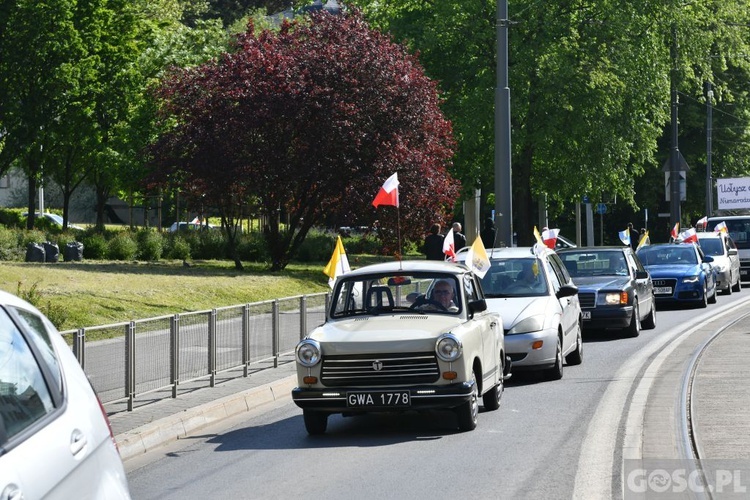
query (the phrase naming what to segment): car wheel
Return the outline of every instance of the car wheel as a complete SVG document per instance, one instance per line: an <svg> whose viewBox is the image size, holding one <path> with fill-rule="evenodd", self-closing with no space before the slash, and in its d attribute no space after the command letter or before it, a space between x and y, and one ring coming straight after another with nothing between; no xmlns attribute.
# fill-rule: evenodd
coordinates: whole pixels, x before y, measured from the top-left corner
<svg viewBox="0 0 750 500"><path fill-rule="evenodd" d="M576 349L570 353L566 356L565 360L568 365L578 365L582 363L582 353L583 349L582 340L582 333L581 326L579 320L578 328L578 332L576 342Z"/></svg>
<svg viewBox="0 0 750 500"><path fill-rule="evenodd" d="M708 303L713 304L717 302L717 297L718 291L715 282L714 283L713 292L710 297L707 298Z"/></svg>
<svg viewBox="0 0 750 500"><path fill-rule="evenodd" d="M626 328L626 335L629 337L638 337L640 333L641 327L639 308L636 301L633 308L633 313L629 327Z"/></svg>
<svg viewBox="0 0 750 500"><path fill-rule="evenodd" d="M726 290L725 291L726 295L732 295L733 291L733 289L731 273L730 272L730 276L729 283Z"/></svg>
<svg viewBox="0 0 750 500"><path fill-rule="evenodd" d="M556 350L555 363L553 367L548 369L544 371L544 376L546 380L560 380L563 376L563 365L562 346L560 338L558 337Z"/></svg>
<svg viewBox="0 0 750 500"><path fill-rule="evenodd" d="M504 389L504 376L505 354L501 355L500 365L498 368L500 374L499 377L499 382L482 396L484 409L490 411L498 410Z"/></svg>
<svg viewBox="0 0 750 500"><path fill-rule="evenodd" d="M733 291L736 292L740 292L741 290L741 281L739 277L738 278L735 285L732 286Z"/></svg>
<svg viewBox="0 0 750 500"><path fill-rule="evenodd" d="M462 404L455 409L457 417L459 430L463 432L474 430L476 428L478 421L478 389L476 379L476 375L472 373L473 390L469 401Z"/></svg>
<svg viewBox="0 0 750 500"><path fill-rule="evenodd" d="M642 324L642 328L649 329L654 329L656 326L656 317L655 304L653 298L652 300L651 308L647 317L643 320Z"/></svg>
<svg viewBox="0 0 750 500"><path fill-rule="evenodd" d="M319 435L325 433L327 426L328 413L326 413L308 410L303 410L303 418L307 432L311 435Z"/></svg>

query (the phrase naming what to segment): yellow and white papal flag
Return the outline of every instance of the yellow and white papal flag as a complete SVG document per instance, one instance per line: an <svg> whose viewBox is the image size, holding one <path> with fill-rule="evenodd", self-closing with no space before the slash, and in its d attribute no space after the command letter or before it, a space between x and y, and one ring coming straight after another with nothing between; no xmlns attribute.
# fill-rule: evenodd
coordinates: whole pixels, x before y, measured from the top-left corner
<svg viewBox="0 0 750 500"><path fill-rule="evenodd" d="M335 248L331 258L323 271L329 278L328 282L330 287L333 288L335 281L337 277L351 271L348 261L342 241L340 236L338 236Z"/></svg>
<svg viewBox="0 0 750 500"><path fill-rule="evenodd" d="M484 245L481 239L481 236L477 236L467 253L466 260L466 264L473 273L477 275L480 279L483 278L490 268L491 265Z"/></svg>

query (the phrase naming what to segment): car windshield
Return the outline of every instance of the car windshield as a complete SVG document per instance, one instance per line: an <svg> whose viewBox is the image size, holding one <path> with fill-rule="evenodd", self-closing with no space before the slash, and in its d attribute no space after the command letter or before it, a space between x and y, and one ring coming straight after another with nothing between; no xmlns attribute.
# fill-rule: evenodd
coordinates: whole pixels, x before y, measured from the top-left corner
<svg viewBox="0 0 750 500"><path fill-rule="evenodd" d="M541 296L549 294L544 268L535 257L523 258L495 259L491 261L491 267L482 279L482 287L487 298L524 297Z"/></svg>
<svg viewBox="0 0 750 500"><path fill-rule="evenodd" d="M694 249L689 246L676 245L667 247L649 246L643 248L637 253L644 266L661 265L693 265L697 264L697 257Z"/></svg>
<svg viewBox="0 0 750 500"><path fill-rule="evenodd" d="M415 273L411 274L375 274L341 279L335 287L331 309L331 317L336 318L360 315L379 315L394 312L402 313L412 311L421 314L459 314L462 308L460 289L455 275L442 273Z"/></svg>
<svg viewBox="0 0 750 500"><path fill-rule="evenodd" d="M602 275L621 276L625 276L629 274L625 256L622 251L618 250L600 251L582 250L578 252L566 252L558 254L572 277L598 276Z"/></svg>
<svg viewBox="0 0 750 500"><path fill-rule="evenodd" d="M724 256L724 246L722 241L718 238L700 238L699 241L700 246L704 254L714 256Z"/></svg>

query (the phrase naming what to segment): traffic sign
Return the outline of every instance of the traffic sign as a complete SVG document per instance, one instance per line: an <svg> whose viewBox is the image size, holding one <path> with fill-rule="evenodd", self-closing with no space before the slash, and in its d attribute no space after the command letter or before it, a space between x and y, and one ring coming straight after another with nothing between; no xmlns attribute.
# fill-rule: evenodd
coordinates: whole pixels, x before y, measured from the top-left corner
<svg viewBox="0 0 750 500"><path fill-rule="evenodd" d="M599 214L604 214L607 212L607 208L605 203L598 203L596 207L596 213Z"/></svg>

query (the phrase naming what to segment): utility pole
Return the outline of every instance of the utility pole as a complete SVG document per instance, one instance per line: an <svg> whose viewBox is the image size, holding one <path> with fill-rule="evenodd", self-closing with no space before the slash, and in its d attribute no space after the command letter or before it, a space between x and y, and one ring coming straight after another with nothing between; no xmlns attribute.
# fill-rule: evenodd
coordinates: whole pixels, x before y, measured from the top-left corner
<svg viewBox="0 0 750 500"><path fill-rule="evenodd" d="M681 222L680 185L680 153L678 147L678 100L676 87L677 71L677 35L676 26L673 24L672 29L673 42L671 52L671 57L673 66L671 73L671 148L670 157L670 210L671 226L674 227L676 223Z"/></svg>
<svg viewBox="0 0 750 500"><path fill-rule="evenodd" d="M494 160L495 182L495 212L500 217L499 238L508 247L513 246L513 234L511 148L510 113L510 91L508 81L508 29L509 25L507 0L497 0L497 21L496 26L497 48L496 77L495 106L495 156Z"/></svg>
<svg viewBox="0 0 750 500"><path fill-rule="evenodd" d="M712 108L713 94L711 81L706 83L707 89L707 96L706 100L707 110L707 144L706 177L706 216L710 217L712 215L713 199L712 164Z"/></svg>

